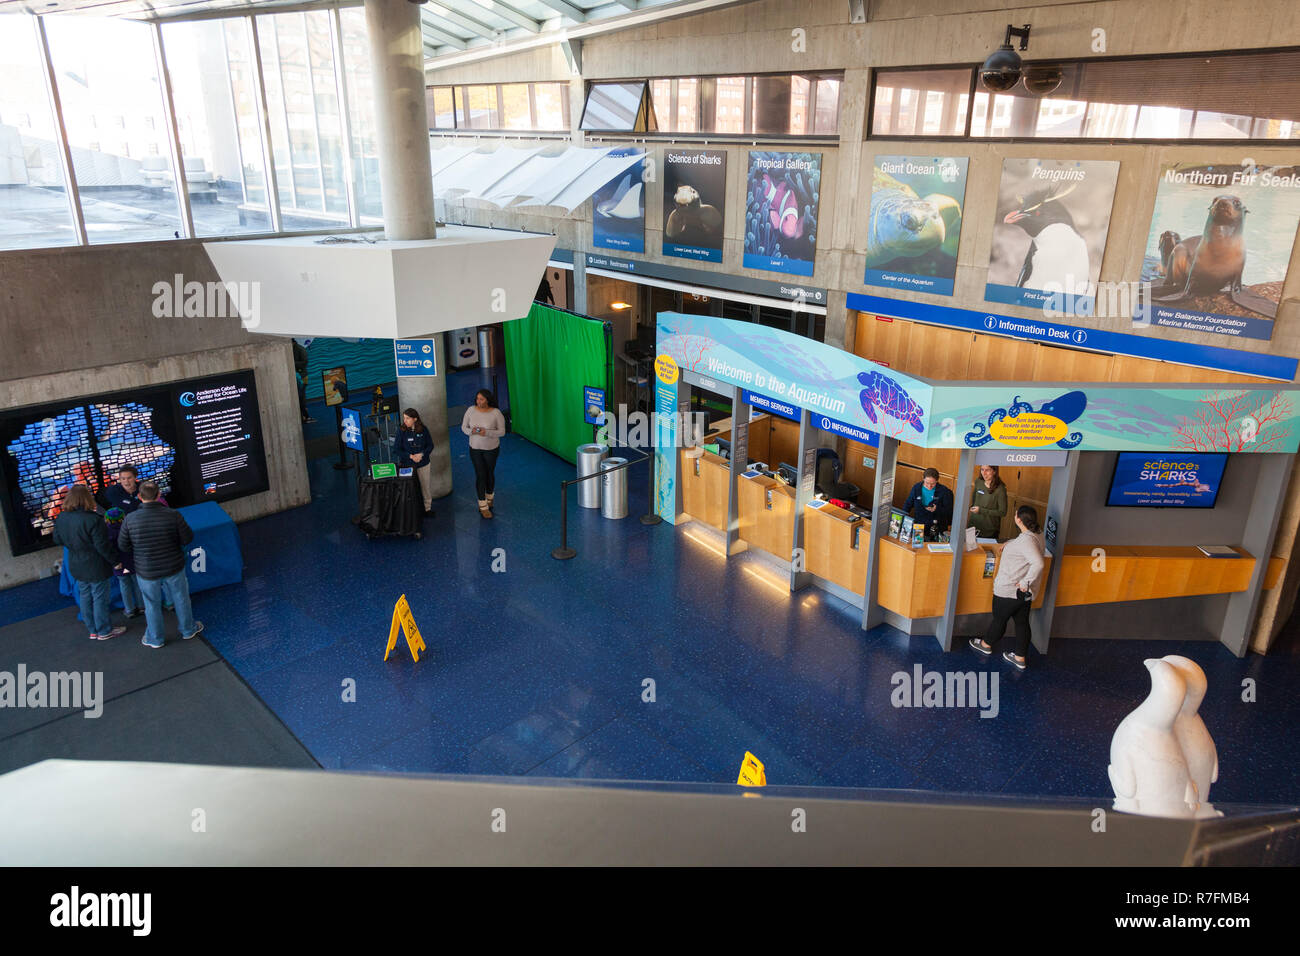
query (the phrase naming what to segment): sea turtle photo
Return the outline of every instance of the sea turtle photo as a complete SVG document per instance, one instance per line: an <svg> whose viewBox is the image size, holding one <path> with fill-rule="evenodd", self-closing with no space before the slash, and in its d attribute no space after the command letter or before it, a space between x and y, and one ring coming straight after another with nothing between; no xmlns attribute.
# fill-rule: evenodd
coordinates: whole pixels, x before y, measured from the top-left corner
<svg viewBox="0 0 1300 956"><path fill-rule="evenodd" d="M939 250L946 256L956 258L962 212L960 204L954 197L933 193L919 198L914 189L875 167L868 230L866 261L867 268L877 267L901 258L915 258Z"/></svg>

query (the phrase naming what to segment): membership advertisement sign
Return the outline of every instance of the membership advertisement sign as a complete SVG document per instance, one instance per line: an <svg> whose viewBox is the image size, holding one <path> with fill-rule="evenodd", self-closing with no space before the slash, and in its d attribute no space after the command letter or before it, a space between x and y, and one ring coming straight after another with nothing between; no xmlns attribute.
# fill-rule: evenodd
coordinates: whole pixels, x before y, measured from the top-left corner
<svg viewBox="0 0 1300 956"><path fill-rule="evenodd" d="M955 276L969 161L968 157L922 157L889 155L875 157L868 224L864 284L951 295Z"/></svg>
<svg viewBox="0 0 1300 956"><path fill-rule="evenodd" d="M712 262L722 262L726 188L726 153L722 150L681 150L670 147L665 150L663 177L663 255Z"/></svg>
<svg viewBox="0 0 1300 956"><path fill-rule="evenodd" d="M1142 288L1150 293L1135 318L1135 322L1256 339L1270 340L1300 218L1300 166L1214 165L1175 163L1162 166L1141 274Z"/></svg>
<svg viewBox="0 0 1300 956"><path fill-rule="evenodd" d="M743 267L803 276L813 276L816 247L822 158L821 154L765 151L749 151Z"/></svg>
<svg viewBox="0 0 1300 956"><path fill-rule="evenodd" d="M598 190L592 197L593 246L644 254L645 208L644 185L645 163L643 159ZM627 154L643 152L637 149L627 150ZM611 152L610 156L625 155Z"/></svg>
<svg viewBox="0 0 1300 956"><path fill-rule="evenodd" d="M1104 160L1056 160L1008 157L1003 163L985 295L989 302L1048 309L1056 314L1092 315L1096 285L1106 244L1120 162Z"/></svg>

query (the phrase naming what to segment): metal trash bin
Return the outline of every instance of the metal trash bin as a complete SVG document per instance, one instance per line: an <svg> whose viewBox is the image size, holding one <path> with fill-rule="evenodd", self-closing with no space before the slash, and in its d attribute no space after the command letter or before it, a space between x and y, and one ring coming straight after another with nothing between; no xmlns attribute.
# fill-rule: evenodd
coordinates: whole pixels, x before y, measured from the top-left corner
<svg viewBox="0 0 1300 956"><path fill-rule="evenodd" d="M577 477L582 478L588 475L597 474L601 468L601 463L608 453L608 446L594 443L578 446L576 458ZM601 485L604 478L596 478L578 483L578 503L580 507L595 509L601 507Z"/></svg>
<svg viewBox="0 0 1300 956"><path fill-rule="evenodd" d="M491 326L479 327L478 334L479 363L481 368L492 368L497 366L499 362L495 327Z"/></svg>
<svg viewBox="0 0 1300 956"><path fill-rule="evenodd" d="M616 457L605 458L600 467L602 474L600 479L601 489L601 513L605 518L620 519L627 517L627 468L614 469L621 465L626 465L627 459Z"/></svg>

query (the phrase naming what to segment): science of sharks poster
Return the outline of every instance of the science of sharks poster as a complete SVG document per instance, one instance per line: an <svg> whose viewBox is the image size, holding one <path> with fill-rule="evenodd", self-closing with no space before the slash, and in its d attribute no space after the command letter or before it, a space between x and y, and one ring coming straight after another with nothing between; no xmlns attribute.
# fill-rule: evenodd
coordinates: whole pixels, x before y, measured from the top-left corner
<svg viewBox="0 0 1300 956"><path fill-rule="evenodd" d="M822 156L818 153L796 153L765 151L749 151L743 267L808 277L813 275L818 224Z"/></svg>
<svg viewBox="0 0 1300 956"><path fill-rule="evenodd" d="M1264 340L1271 338L1300 218L1300 166L1261 166L1249 163L1233 164L1177 163L1162 165L1140 279L1143 296L1134 316L1135 325L1148 324Z"/></svg>
<svg viewBox="0 0 1300 956"><path fill-rule="evenodd" d="M986 301L1044 309L1057 315L1092 315L1098 278L1106 244L1119 165L1119 161L1010 158L1003 161L985 295Z"/></svg>
<svg viewBox="0 0 1300 956"><path fill-rule="evenodd" d="M663 189L663 255L721 263L726 205L726 152L722 150L682 150L668 147L664 154Z"/></svg>
<svg viewBox="0 0 1300 956"><path fill-rule="evenodd" d="M873 182L867 230L865 284L951 295L955 276L969 161L968 157L922 157L889 155L876 157L873 166Z"/></svg>
<svg viewBox="0 0 1300 956"><path fill-rule="evenodd" d="M640 161L616 177L595 193L592 198L593 246L629 252L645 253L645 194L644 185L645 163L644 157ZM643 152L640 150L630 150L626 153L612 153L611 156L626 155Z"/></svg>

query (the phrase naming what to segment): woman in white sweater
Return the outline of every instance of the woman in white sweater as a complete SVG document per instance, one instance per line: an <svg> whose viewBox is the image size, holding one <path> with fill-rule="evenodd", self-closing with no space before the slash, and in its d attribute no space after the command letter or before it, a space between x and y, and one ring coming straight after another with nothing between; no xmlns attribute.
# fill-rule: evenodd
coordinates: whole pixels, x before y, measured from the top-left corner
<svg viewBox="0 0 1300 956"><path fill-rule="evenodd" d="M475 471L478 502L481 517L488 519L493 517L491 509L494 497L494 471L499 451L500 438L506 433L504 416L497 407L495 396L489 389L480 389L475 395L475 404L467 409L462 422L461 431L469 437L470 455Z"/></svg>
<svg viewBox="0 0 1300 956"><path fill-rule="evenodd" d="M993 645L1003 638L1008 620L1015 621L1016 650L1004 652L1003 658L1020 670L1025 670L1031 638L1029 615L1035 588L1045 565L1036 509L1022 505L1016 512L1014 520L1021 533L1003 548L993 586L992 621L984 639L970 638L971 648L986 656L993 654Z"/></svg>

